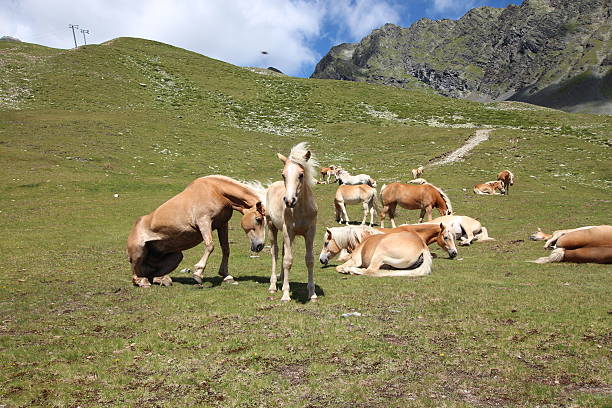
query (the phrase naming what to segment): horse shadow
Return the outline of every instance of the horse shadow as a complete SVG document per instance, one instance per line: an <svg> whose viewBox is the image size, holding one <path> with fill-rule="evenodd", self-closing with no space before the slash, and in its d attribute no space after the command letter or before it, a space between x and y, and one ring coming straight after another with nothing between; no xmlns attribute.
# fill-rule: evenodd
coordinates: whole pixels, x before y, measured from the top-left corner
<svg viewBox="0 0 612 408"><path fill-rule="evenodd" d="M309 303L307 283L297 282L290 282L291 299L303 304ZM191 277L172 277L173 283L178 283L186 285L197 285L202 286L206 283L210 283L212 287L220 286L223 282L223 278L220 276L213 276L209 277L204 277L202 285L200 285ZM269 285L270 279L262 276L255 276L234 276L234 280L237 282L244 282L249 281L261 284ZM315 284L315 292L318 298L319 297L325 296L325 291L319 285Z"/></svg>
<svg viewBox="0 0 612 408"><path fill-rule="evenodd" d="M369 223L361 224L361 222L359 221L349 221L348 224L344 223L340 223L342 224L340 225L362 226L361 225L365 226L369 226L373 227L378 226L380 225L376 223L373 223L371 226Z"/></svg>

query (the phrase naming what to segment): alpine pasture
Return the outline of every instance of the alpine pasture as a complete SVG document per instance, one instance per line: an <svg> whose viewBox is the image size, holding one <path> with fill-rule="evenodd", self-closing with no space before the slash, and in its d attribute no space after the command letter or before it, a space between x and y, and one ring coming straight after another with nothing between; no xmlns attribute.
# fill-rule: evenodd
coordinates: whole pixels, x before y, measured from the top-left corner
<svg viewBox="0 0 612 408"><path fill-rule="evenodd" d="M0 210L2 269L0 276L0 407L164 406L402 407L407 406L611 406L612 280L609 264L534 264L525 262L548 254L541 244L527 239L539 227L546 231L611 223L611 117L567 113L519 103L479 103L364 83L292 78L234 66L164 44L132 38L120 38L104 44L63 51L24 43L0 43L0 163L2 168ZM172 273L173 287L134 288L124 245L133 222L184 189L194 178L212 174L265 182L279 180L282 164L276 156L304 140L322 166L339 165L353 174L367 173L381 185L413 178L410 170L424 163L424 177L449 195L456 213L478 218L496 240L462 247L454 260L435 247L432 274L421 278L374 278L340 275L330 266L315 265L316 303L307 302L303 239L297 239L290 279L292 302L280 303L280 294L268 295L271 262L269 247L253 258L236 212L231 220L229 272L239 285L223 283L217 274L221 253L217 238L201 286L180 269L192 268L202 255L202 245L185 252L183 263ZM334 196L337 184L313 186L319 209L315 261L327 226L335 226ZM502 169L510 169L517 178L509 196L476 196L471 186L494 178ZM462 161L431 165L464 143L478 129L491 129L488 139L475 146ZM397 223L417 222L419 212L397 209ZM351 220L361 216L359 206L347 207Z"/></svg>

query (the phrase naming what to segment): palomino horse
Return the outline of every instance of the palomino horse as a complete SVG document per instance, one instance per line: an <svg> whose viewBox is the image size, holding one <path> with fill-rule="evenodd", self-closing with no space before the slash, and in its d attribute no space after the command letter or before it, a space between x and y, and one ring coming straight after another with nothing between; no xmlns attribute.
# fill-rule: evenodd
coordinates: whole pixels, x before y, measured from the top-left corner
<svg viewBox="0 0 612 408"><path fill-rule="evenodd" d="M320 173L321 177L320 182L320 184L328 184L330 183L331 175L332 177L333 175L336 180L338 170L342 170L340 168L334 165L330 165L329 167L325 167L321 168Z"/></svg>
<svg viewBox="0 0 612 408"><path fill-rule="evenodd" d="M483 183L477 184L473 187L473 193L481 195L498 195L501 193L496 193L498 189L502 194L505 194L506 190L505 191L504 185L502 181L491 181Z"/></svg>
<svg viewBox="0 0 612 408"><path fill-rule="evenodd" d="M370 225L373 225L374 215L376 211L377 203L377 193L376 189L364 184L360 185L340 185L336 192L334 202L336 218L337 222L342 223L344 222L348 224L349 220L345 205L346 204L357 204L362 203L363 209L363 217L361 225L364 225L369 211L370 215Z"/></svg>
<svg viewBox="0 0 612 408"><path fill-rule="evenodd" d="M496 240L488 235L488 230L476 219L467 216L453 215L449 215L436 218L430 222L433 223L443 223L454 235L456 239L461 239L460 245L470 245L474 241L492 241Z"/></svg>
<svg viewBox="0 0 612 408"><path fill-rule="evenodd" d="M222 251L222 260L218 273L227 281L233 282L233 277L228 274L229 247L228 234L228 222L232 215L232 210L242 213L241 225L251 242L251 250L258 252L262 250L265 240L265 210L263 205L265 190L259 183L242 183L225 176L214 175L196 179L182 192L167 201L151 213L141 217L135 223L127 240L127 251L133 274L132 280L135 285L148 288L153 280L167 286L172 282L168 274L177 267L183 258L182 251L192 248L204 241L205 247L203 256L195 266L193 277L200 283L209 255L214 250L212 232L217 229Z"/></svg>
<svg viewBox="0 0 612 408"><path fill-rule="evenodd" d="M457 254L453 233L442 224L407 224L393 229L385 228L377 228L352 226L328 228L325 234L323 247L321 251L319 259L321 263L325 265L333 258L340 253L339 261L343 262L346 261L355 248L372 235L410 231L415 233L420 236L427 245L436 242L440 248L444 249L448 253L450 258L454 258Z"/></svg>
<svg viewBox="0 0 612 408"><path fill-rule="evenodd" d="M424 166L420 166L416 168L411 170L413 177L413 179L416 179L421 178L424 170Z"/></svg>
<svg viewBox="0 0 612 408"><path fill-rule="evenodd" d="M316 181L313 177L317 163L308 149L307 143L303 142L293 146L288 158L279 153L277 155L284 164L282 172L283 181L277 181L268 187L267 198L267 219L272 245L272 268L269 291L273 294L277 289L277 283L276 266L278 254L277 233L282 229L283 241L283 281L281 301L289 301L289 274L293 261L292 247L295 236L300 235L304 237L306 250L305 262L308 270L308 298L312 301L316 300L313 269L314 265L313 251L314 239L316 231L317 207L315 198L312 191L312 186Z"/></svg>
<svg viewBox="0 0 612 408"><path fill-rule="evenodd" d="M361 243L353 252L350 258L343 264L336 267L336 272L347 274L365 275L378 277L391 276L423 276L431 273L432 257L423 239L417 233L404 231L395 233L372 235Z"/></svg>
<svg viewBox="0 0 612 408"><path fill-rule="evenodd" d="M508 170L502 170L497 176L497 180L502 182L505 190L504 194L508 195L509 193L509 186L512 186L514 183L514 177L513 173Z"/></svg>
<svg viewBox="0 0 612 408"><path fill-rule="evenodd" d="M439 210L441 215L448 215L452 214L452 206L449 198L442 190L429 183L420 185L413 185L396 182L388 185L384 185L381 190L381 199L383 207L381 214L381 227L384 227L384 219L388 213L393 228L397 227L394 220L397 205L406 209L421 209L419 220L421 223L426 213L429 221L432 221L432 209L436 206Z"/></svg>
<svg viewBox="0 0 612 408"><path fill-rule="evenodd" d="M612 226L608 225L602 225L598 226L590 226L573 229L555 231L552 235L543 233L540 229L529 238L535 240L546 240L544 247L548 249L555 248L548 257L542 257L532 262L539 263L562 262L587 263L597 263L608 264L612 263Z"/></svg>
<svg viewBox="0 0 612 408"><path fill-rule="evenodd" d="M350 175L346 170L342 170L336 173L336 179L340 185L344 184L353 185L366 184L372 187L376 187L376 181L366 174Z"/></svg>
<svg viewBox="0 0 612 408"><path fill-rule="evenodd" d="M420 177L408 181L408 183L413 184L428 184L428 181L424 178Z"/></svg>

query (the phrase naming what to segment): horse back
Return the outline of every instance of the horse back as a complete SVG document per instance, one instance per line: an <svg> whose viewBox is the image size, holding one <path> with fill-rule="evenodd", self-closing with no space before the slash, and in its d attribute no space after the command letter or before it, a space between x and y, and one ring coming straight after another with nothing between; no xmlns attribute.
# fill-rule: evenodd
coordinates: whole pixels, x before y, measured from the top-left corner
<svg viewBox="0 0 612 408"><path fill-rule="evenodd" d="M585 229L580 229L566 233L559 238L556 243L557 247L568 249L602 247L612 247L612 226L604 225Z"/></svg>

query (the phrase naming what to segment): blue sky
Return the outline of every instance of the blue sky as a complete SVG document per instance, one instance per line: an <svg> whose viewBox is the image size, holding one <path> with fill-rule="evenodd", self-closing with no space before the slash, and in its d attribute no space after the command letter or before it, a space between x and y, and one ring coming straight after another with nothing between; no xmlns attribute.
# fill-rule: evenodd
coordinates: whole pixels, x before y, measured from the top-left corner
<svg viewBox="0 0 612 408"><path fill-rule="evenodd" d="M87 44L96 44L121 36L139 37L160 41L184 48L240 66L273 66L290 75L308 77L313 71L316 64L334 45L345 42L356 42L375 29L389 22L405 27L424 17L433 19L458 18L471 8L482 6L505 7L510 4L521 4L518 0L257 0L0 0L0 35L10 35L25 41L57 48L69 48L74 46L73 35L67 24L76 24L90 32L87 36ZM83 34L77 29L78 46L83 44Z"/></svg>

